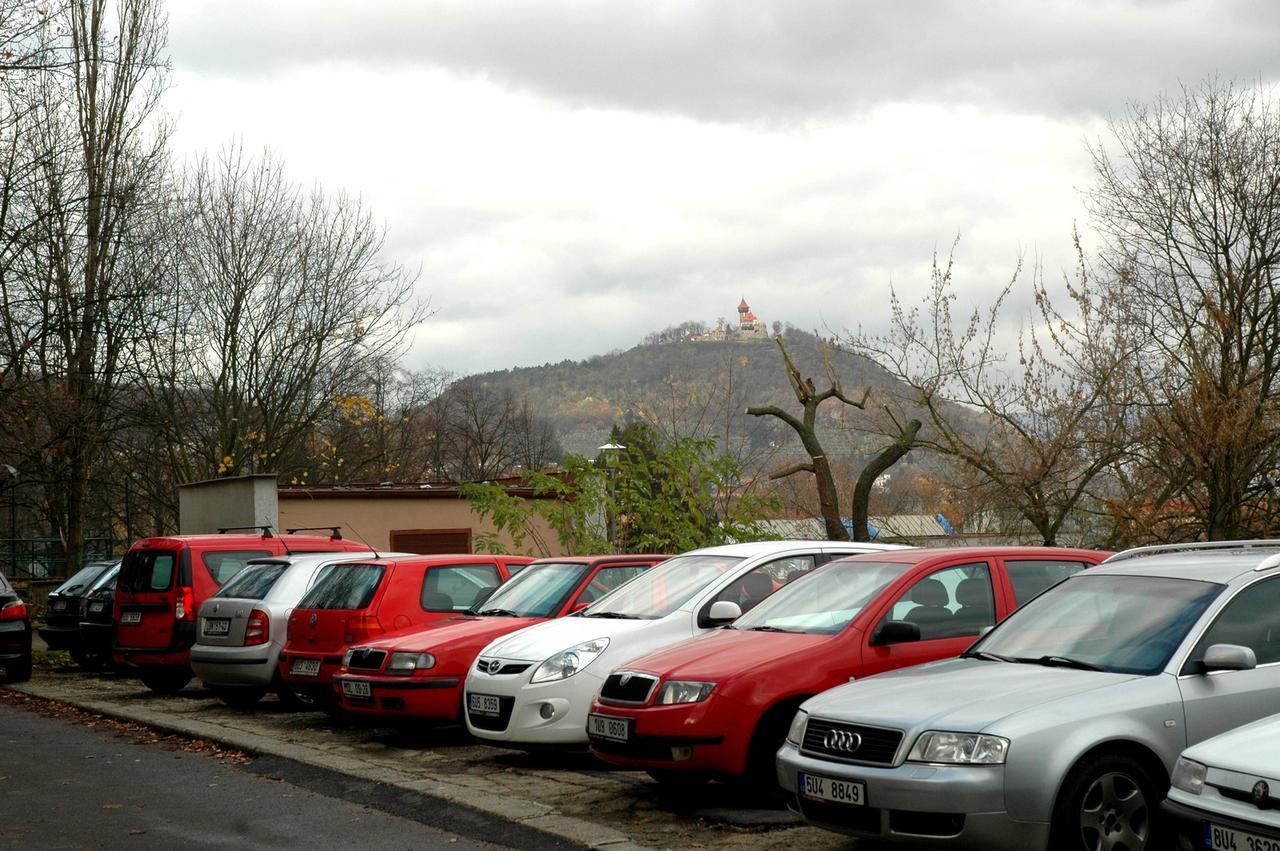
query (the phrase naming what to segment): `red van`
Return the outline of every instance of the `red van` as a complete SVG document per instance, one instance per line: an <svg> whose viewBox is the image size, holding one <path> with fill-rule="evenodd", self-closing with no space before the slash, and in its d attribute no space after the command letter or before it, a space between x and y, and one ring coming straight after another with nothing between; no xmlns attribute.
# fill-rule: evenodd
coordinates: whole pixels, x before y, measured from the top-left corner
<svg viewBox="0 0 1280 851"><path fill-rule="evenodd" d="M591 706L587 729L592 752L608 763L647 770L659 782L682 782L745 777L775 786L774 757L799 704L811 696L856 678L959 655L987 628L1056 582L1105 559L1109 552L1028 546L942 549L907 549L838 559L792 581L727 627L634 660L607 676Z"/></svg>
<svg viewBox="0 0 1280 851"><path fill-rule="evenodd" d="M367 545L343 539L336 527L330 537L291 534L277 535L264 527L259 535L230 533L143 538L132 545L122 561L113 608L113 657L117 665L137 671L146 687L164 693L181 689L194 677L189 665L189 652L196 639L196 620L200 604L252 559L289 553L369 550Z"/></svg>
<svg viewBox="0 0 1280 851"><path fill-rule="evenodd" d="M477 611L437 622L420 631L387 636L349 648L334 681L335 695L343 709L358 715L422 719L429 722L446 723L460 721L463 682L482 649L493 640L533 624L579 611L666 558L662 555L554 557L533 562L481 604Z"/></svg>
<svg viewBox="0 0 1280 851"><path fill-rule="evenodd" d="M390 632L408 631L469 610L510 577L512 573L532 561L529 557L498 555L431 555L390 557L327 565L319 574L314 584L289 616L286 643L280 655L279 670L282 679L304 701L328 709L334 706L331 682L348 647Z"/></svg>

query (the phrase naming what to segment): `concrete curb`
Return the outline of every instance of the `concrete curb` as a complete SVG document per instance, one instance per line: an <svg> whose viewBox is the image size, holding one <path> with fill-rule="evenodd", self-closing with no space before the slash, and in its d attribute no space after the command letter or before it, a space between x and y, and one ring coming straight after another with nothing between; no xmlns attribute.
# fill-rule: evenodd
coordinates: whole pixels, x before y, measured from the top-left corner
<svg viewBox="0 0 1280 851"><path fill-rule="evenodd" d="M102 715L145 725L168 733L210 740L249 753L273 756L390 786L516 824L580 846L617 851L629 851L646 848L613 828L562 814L549 805L529 800L494 795L443 779L426 777L364 762L303 744L284 742L268 736L228 728L210 722L176 718L166 713L90 700L76 699L32 683L8 684L9 689Z"/></svg>

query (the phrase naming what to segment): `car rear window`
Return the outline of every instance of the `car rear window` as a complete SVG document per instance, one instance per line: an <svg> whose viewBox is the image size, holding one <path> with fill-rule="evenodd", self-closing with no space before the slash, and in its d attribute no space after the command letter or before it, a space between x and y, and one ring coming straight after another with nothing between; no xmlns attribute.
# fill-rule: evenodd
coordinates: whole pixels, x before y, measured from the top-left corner
<svg viewBox="0 0 1280 851"><path fill-rule="evenodd" d="M86 595L94 593L104 588L109 587L114 588L121 568L120 563L117 563L96 579L86 592Z"/></svg>
<svg viewBox="0 0 1280 851"><path fill-rule="evenodd" d="M15 593L13 589L9 584L4 576L0 573L0 593L9 594Z"/></svg>
<svg viewBox="0 0 1280 851"><path fill-rule="evenodd" d="M495 564L474 564L469 565L452 565L433 567L427 570L422 591L421 606L426 611L464 611L470 609L502 582Z"/></svg>
<svg viewBox="0 0 1280 851"><path fill-rule="evenodd" d="M210 576L217 585L221 586L234 576L250 561L272 555L271 551L261 550L251 551L213 551L203 553L201 557L203 563Z"/></svg>
<svg viewBox="0 0 1280 851"><path fill-rule="evenodd" d="M250 564L244 567L217 592L213 596L223 598L229 598L262 600L288 568L288 564L280 562Z"/></svg>
<svg viewBox="0 0 1280 851"><path fill-rule="evenodd" d="M61 595L83 592L100 574L108 569L111 565L104 563L95 563L84 567L52 591L51 594Z"/></svg>
<svg viewBox="0 0 1280 851"><path fill-rule="evenodd" d="M170 550L133 550L125 555L118 585L135 593L156 592L170 589L173 583L176 554Z"/></svg>
<svg viewBox="0 0 1280 851"><path fill-rule="evenodd" d="M381 565L359 564L334 564L324 567L316 583L298 604L298 608L305 609L354 610L368 608L384 576L385 567Z"/></svg>
<svg viewBox="0 0 1280 851"><path fill-rule="evenodd" d="M1086 564L1076 561L1038 560L1012 560L1006 559L1005 564L1015 595L1018 605L1022 605L1034 598L1044 591L1065 579L1085 569Z"/></svg>

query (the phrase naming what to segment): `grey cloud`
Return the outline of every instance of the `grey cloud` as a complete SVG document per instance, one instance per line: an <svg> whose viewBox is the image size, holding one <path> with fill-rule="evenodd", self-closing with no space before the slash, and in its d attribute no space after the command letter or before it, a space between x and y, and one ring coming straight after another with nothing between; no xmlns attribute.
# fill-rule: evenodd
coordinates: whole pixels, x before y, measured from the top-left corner
<svg viewBox="0 0 1280 851"><path fill-rule="evenodd" d="M946 0L899 2L832 0L705 0L697 3L623 2L452 2L431 4L315 2L299 5L228 0L174 14L172 42L179 66L216 75L266 74L296 66L338 61L442 68L577 105L679 114L711 120L785 122L839 114L897 100L974 102L1049 113L1115 111L1126 98L1146 99L1155 91L1211 74L1269 80L1280 76L1280 56L1274 49L1280 29L1280 6L1269 0L1098 0L1053 2Z"/></svg>

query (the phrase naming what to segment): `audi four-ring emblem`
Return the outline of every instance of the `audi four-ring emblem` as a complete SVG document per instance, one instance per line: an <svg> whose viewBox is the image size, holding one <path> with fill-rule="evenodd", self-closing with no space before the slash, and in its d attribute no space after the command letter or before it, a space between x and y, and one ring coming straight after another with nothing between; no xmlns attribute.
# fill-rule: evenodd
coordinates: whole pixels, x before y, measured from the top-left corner
<svg viewBox="0 0 1280 851"><path fill-rule="evenodd" d="M862 743L862 736L855 732L843 730L831 730L826 733L823 740L824 747L829 750L847 753L854 753L859 749Z"/></svg>

